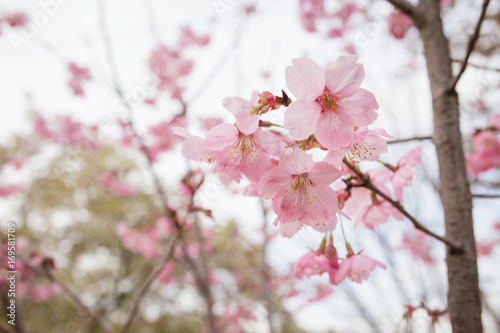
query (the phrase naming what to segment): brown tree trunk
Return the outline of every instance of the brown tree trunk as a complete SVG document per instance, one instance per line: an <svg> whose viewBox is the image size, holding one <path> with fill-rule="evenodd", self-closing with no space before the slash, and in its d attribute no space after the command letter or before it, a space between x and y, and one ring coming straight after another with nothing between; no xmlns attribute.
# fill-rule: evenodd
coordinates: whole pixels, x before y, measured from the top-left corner
<svg viewBox="0 0 500 333"><path fill-rule="evenodd" d="M453 77L448 39L444 35L438 0L422 0L419 8L420 12L415 21L422 37L430 84L434 117L434 133L433 138L436 148L439 165L440 179L440 195L444 210L446 231L446 238L462 246L464 251L447 250L447 262L449 287L448 294L448 306L453 332L473 333L482 331L480 294L477 267L477 258L473 228L472 207L472 198L467 177L460 129L458 96L454 88L449 90Z"/></svg>

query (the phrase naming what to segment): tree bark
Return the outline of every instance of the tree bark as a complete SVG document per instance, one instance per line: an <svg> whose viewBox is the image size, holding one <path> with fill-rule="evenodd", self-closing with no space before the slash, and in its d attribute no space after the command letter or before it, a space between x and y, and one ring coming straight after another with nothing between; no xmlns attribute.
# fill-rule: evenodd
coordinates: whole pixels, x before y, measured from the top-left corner
<svg viewBox="0 0 500 333"><path fill-rule="evenodd" d="M419 30L423 41L424 49L431 89L434 118L434 130L433 139L435 143L439 165L440 179L440 196L444 210L446 231L446 238L461 245L463 250L455 251L448 248L447 253L447 263L449 287L448 294L448 306L453 332L473 333L482 331L480 294L478 278L476 249L473 229L472 206L472 198L467 177L460 128L458 95L454 87L450 90L450 85L453 80L452 63L449 47L449 42L444 33L440 14L439 1L433 0L420 0L419 11L414 18L415 24Z"/></svg>

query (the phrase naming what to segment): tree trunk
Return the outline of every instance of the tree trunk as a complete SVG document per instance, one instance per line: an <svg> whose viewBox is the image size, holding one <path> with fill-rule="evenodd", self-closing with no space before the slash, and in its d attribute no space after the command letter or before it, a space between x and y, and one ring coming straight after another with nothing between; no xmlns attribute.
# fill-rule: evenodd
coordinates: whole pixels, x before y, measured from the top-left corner
<svg viewBox="0 0 500 333"><path fill-rule="evenodd" d="M453 251L448 248L447 256L448 280L449 284L448 297L448 306L453 332L460 332L469 333L482 332L481 307L477 267L477 258L473 228L472 207L472 198L467 177L460 129L458 96L455 89L448 90L453 77L448 39L444 35L438 0L421 0L421 13L415 23L419 30L423 41L432 98L432 103L434 115L434 131L433 138L436 148L439 165L440 179L440 195L444 210L446 231L446 238L462 246L464 251Z"/></svg>

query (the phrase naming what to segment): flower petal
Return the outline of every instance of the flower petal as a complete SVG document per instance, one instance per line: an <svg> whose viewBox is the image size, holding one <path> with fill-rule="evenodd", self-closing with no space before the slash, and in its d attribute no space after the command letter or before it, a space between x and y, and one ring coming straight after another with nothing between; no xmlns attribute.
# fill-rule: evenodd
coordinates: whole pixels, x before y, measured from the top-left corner
<svg viewBox="0 0 500 333"><path fill-rule="evenodd" d="M310 172L308 172L308 179L312 182L313 186L328 186L336 180L343 176L343 173L338 169L332 165L328 163L324 162L316 162Z"/></svg>
<svg viewBox="0 0 500 333"><path fill-rule="evenodd" d="M358 58L357 56L340 56L332 63L328 65L325 74L326 84L328 88L338 96L343 97L351 96L360 86L365 76L365 72L362 64L357 64Z"/></svg>
<svg viewBox="0 0 500 333"><path fill-rule="evenodd" d="M317 122L320 116L320 105L313 101L298 100L291 103L286 110L284 123L285 127L290 129L290 137L296 140L303 140L307 138L317 130Z"/></svg>
<svg viewBox="0 0 500 333"><path fill-rule="evenodd" d="M332 150L336 150L349 147L354 139L354 127L346 125L343 121L338 118L334 117L330 117L324 114L318 121L318 128L315 134L316 138L321 144L327 148Z"/></svg>
<svg viewBox="0 0 500 333"><path fill-rule="evenodd" d="M279 167L275 167L270 170L263 175L259 182L259 188L258 192L261 196L272 199L278 194L278 192L287 187L291 183L292 179L291 175L284 173Z"/></svg>
<svg viewBox="0 0 500 333"><path fill-rule="evenodd" d="M292 62L293 66L287 66L285 71L286 85L293 94L293 95L299 99L313 100L323 93L325 86L325 76L324 72L313 60L303 57L293 59Z"/></svg>
<svg viewBox="0 0 500 333"><path fill-rule="evenodd" d="M283 151L280 155L279 167L286 173L290 175L297 175L305 173L310 171L314 165L313 159L311 155L299 149L288 148Z"/></svg>
<svg viewBox="0 0 500 333"><path fill-rule="evenodd" d="M223 101L223 105L224 107L235 115L242 111L246 111L249 112L250 110L249 103L247 100L240 97L225 97Z"/></svg>
<svg viewBox="0 0 500 333"><path fill-rule="evenodd" d="M259 116L255 115L251 115L248 111L243 111L236 114L236 126L238 127L239 131L246 135L249 135L253 133L257 130L259 122Z"/></svg>
<svg viewBox="0 0 500 333"><path fill-rule="evenodd" d="M207 137L205 141L205 149L213 151L220 151L226 147L234 144L238 138L239 133L237 128L233 125L227 123L218 125L213 128L207 133Z"/></svg>
<svg viewBox="0 0 500 333"><path fill-rule="evenodd" d="M374 111L379 108L377 101L372 93L364 89L360 88L355 91L351 96L341 98L344 110L351 116L354 121L354 126L367 126L373 123L378 117L378 113Z"/></svg>

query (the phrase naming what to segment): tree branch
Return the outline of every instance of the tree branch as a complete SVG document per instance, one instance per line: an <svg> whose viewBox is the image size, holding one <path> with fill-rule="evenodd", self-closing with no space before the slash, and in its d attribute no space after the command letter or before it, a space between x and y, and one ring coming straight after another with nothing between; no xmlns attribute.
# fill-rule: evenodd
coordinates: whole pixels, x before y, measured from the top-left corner
<svg viewBox="0 0 500 333"><path fill-rule="evenodd" d="M464 73L467 67L468 61L471 54L479 37L481 27L485 17L487 8L491 0L484 0L482 7L480 16L477 23L474 31L469 40L464 60L462 62L461 67L457 75L453 78L451 83L448 88L448 93L454 90L463 73Z"/></svg>
<svg viewBox="0 0 500 333"><path fill-rule="evenodd" d="M169 260L171 260L174 254L175 246L179 240L182 234L182 229L178 229L173 238L169 247L169 250L162 260L156 265L150 273L141 289L141 290L135 301L124 325L120 331L120 333L126 333L130 327L139 309L140 303L147 293L149 291L150 287L165 265Z"/></svg>
<svg viewBox="0 0 500 333"><path fill-rule="evenodd" d="M493 67L489 67L485 65L481 65L473 63L472 64L469 60L468 65L470 67L474 67L474 68L486 70L500 72L500 68ZM458 63L462 63L462 61L457 59L452 59L452 62Z"/></svg>
<svg viewBox="0 0 500 333"><path fill-rule="evenodd" d="M403 139L398 139L390 140L385 143L389 144L394 144L407 142L414 141L419 141L432 140L432 137L430 136L423 136L419 137L415 137Z"/></svg>
<svg viewBox="0 0 500 333"><path fill-rule="evenodd" d="M78 295L74 292L64 283L56 277L53 274L49 269L43 269L42 273L50 279L50 280L59 284L72 301L82 308L95 320L105 333L110 333L112 332L100 314L95 311L90 307L85 305ZM28 266L36 271L40 272L40 270L29 263L30 262L24 261Z"/></svg>
<svg viewBox="0 0 500 333"><path fill-rule="evenodd" d="M473 197L476 198L489 198L491 199L500 198L500 194L473 194Z"/></svg>
<svg viewBox="0 0 500 333"><path fill-rule="evenodd" d="M459 251L463 251L463 249L458 245L443 237L436 234L428 229L409 213L405 209L399 202L394 200L388 196L372 183L369 176L360 171L359 169L354 166L344 157L343 161L359 178L364 182L360 185L367 188L374 192L393 205L397 209L407 217L414 225L418 229L432 237L444 243L449 246L452 250Z"/></svg>
<svg viewBox="0 0 500 333"><path fill-rule="evenodd" d="M390 3L395 7L400 10L411 18L414 19L416 18L416 10L417 8L408 1L406 0L386 0Z"/></svg>

